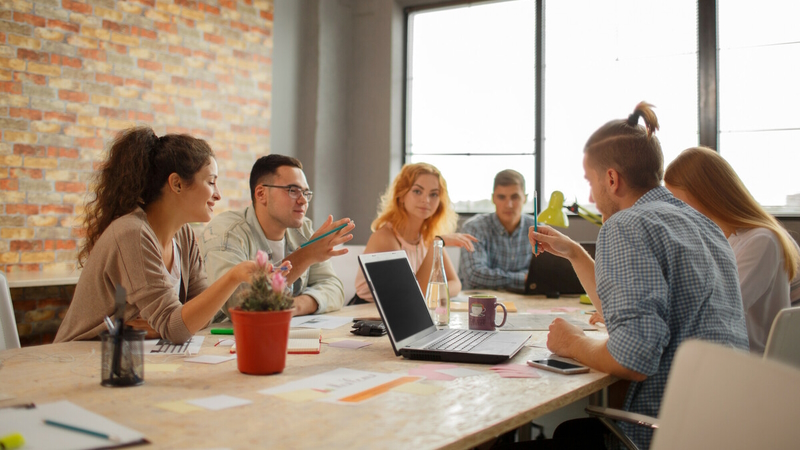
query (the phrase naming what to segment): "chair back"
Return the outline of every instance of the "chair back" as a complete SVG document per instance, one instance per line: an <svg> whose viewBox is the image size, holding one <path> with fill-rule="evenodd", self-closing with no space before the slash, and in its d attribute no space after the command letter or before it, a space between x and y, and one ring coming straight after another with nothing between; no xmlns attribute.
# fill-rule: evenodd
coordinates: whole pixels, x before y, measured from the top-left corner
<svg viewBox="0 0 800 450"><path fill-rule="evenodd" d="M771 327L764 353L764 358L776 360L793 365L800 368L800 307L793 307L781 310L775 318Z"/></svg>
<svg viewBox="0 0 800 450"><path fill-rule="evenodd" d="M355 294L355 285L356 275L360 270L358 256L362 254L365 248L365 245L346 245L343 247L348 249L348 253L340 256L336 256L330 259L335 272L342 282L344 290L344 303L346 306Z"/></svg>
<svg viewBox="0 0 800 450"><path fill-rule="evenodd" d="M13 307L8 284L4 274L0 271L0 350L20 348L20 344Z"/></svg>
<svg viewBox="0 0 800 450"><path fill-rule="evenodd" d="M710 448L743 449L765 448L774 449L794 449L800 441L800 428L793 423L800 414L800 370L772 360L767 360L745 352L706 342L688 341L678 349L668 380L659 415L659 429L655 431L651 447L653 450L676 449L706 449Z"/></svg>

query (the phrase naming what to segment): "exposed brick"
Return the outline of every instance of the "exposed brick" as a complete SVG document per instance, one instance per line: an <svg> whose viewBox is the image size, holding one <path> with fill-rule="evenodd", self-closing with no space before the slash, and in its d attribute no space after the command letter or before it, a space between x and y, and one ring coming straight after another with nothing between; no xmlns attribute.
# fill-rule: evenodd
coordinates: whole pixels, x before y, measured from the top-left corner
<svg viewBox="0 0 800 450"><path fill-rule="evenodd" d="M160 31L173 34L177 34L178 33L178 29L176 24L175 23L165 22L156 22L155 27Z"/></svg>
<svg viewBox="0 0 800 450"><path fill-rule="evenodd" d="M103 20L103 28L110 31L115 32L125 33L126 34L130 32L130 26L121 24L108 20Z"/></svg>
<svg viewBox="0 0 800 450"><path fill-rule="evenodd" d="M151 113L147 113L136 111L128 111L128 120L136 121L145 122L151 123L155 121L155 116Z"/></svg>
<svg viewBox="0 0 800 450"><path fill-rule="evenodd" d="M260 11L260 16L264 19L268 20L269 21L273 21L273 13L265 11Z"/></svg>
<svg viewBox="0 0 800 450"><path fill-rule="evenodd" d="M54 54L51 58L51 62L58 65L67 66L78 69L82 68L82 63L80 59ZM85 50L84 48L80 50Z"/></svg>
<svg viewBox="0 0 800 450"><path fill-rule="evenodd" d="M13 19L16 22L21 22L30 24L36 27L42 27L46 26L46 19L42 17L26 13L14 12Z"/></svg>
<svg viewBox="0 0 800 450"><path fill-rule="evenodd" d="M23 84L27 82L41 86L46 85L47 83L47 78L43 75L34 74L19 72L14 72L14 81L22 82Z"/></svg>
<svg viewBox="0 0 800 450"><path fill-rule="evenodd" d="M34 50L39 50L41 47L41 43L38 39L20 36L12 34L8 36L8 43L18 47L22 47Z"/></svg>
<svg viewBox="0 0 800 450"><path fill-rule="evenodd" d="M64 158L75 159L79 158L80 154L78 150L73 148L67 148L49 147L48 152L56 150L58 158Z"/></svg>
<svg viewBox="0 0 800 450"><path fill-rule="evenodd" d="M138 60L137 64L140 68L153 71L161 71L162 69L162 64L157 62L145 60Z"/></svg>
<svg viewBox="0 0 800 450"><path fill-rule="evenodd" d="M79 13L86 14L92 14L92 6L82 3L75 2L70 0L62 0L62 7Z"/></svg>
<svg viewBox="0 0 800 450"><path fill-rule="evenodd" d="M106 50L81 48L79 51L81 55L85 58L91 59L104 62L108 59L105 51Z"/></svg>
<svg viewBox="0 0 800 450"><path fill-rule="evenodd" d="M201 117L211 120L222 120L222 113L218 111L210 111L206 110L201 112Z"/></svg>
<svg viewBox="0 0 800 450"><path fill-rule="evenodd" d="M207 82L203 80L197 80L195 83L195 87L201 89L211 91L217 91L217 88L218 89L216 84Z"/></svg>
<svg viewBox="0 0 800 450"><path fill-rule="evenodd" d="M57 159L42 157L26 157L24 161L24 167L29 168L54 169L58 166L58 161Z"/></svg>
<svg viewBox="0 0 800 450"><path fill-rule="evenodd" d="M47 28L55 28L74 33L78 33L80 28L79 25L54 19L49 19L47 22Z"/></svg>
<svg viewBox="0 0 800 450"><path fill-rule="evenodd" d="M42 170L38 169L14 168L9 168L9 178L19 178L42 179L43 177ZM7 210L8 213L8 207Z"/></svg>
<svg viewBox="0 0 800 450"><path fill-rule="evenodd" d="M0 238L5 239L32 239L34 236L34 230L27 228L12 228L9 227L0 229Z"/></svg>
<svg viewBox="0 0 800 450"><path fill-rule="evenodd" d="M96 81L99 83L106 83L111 84L117 86L122 86L124 83L124 79L121 77L105 74L96 74Z"/></svg>
<svg viewBox="0 0 800 450"><path fill-rule="evenodd" d="M200 10L210 14L216 15L220 15L220 8L214 6L208 5L204 3L201 3L198 5Z"/></svg>
<svg viewBox="0 0 800 450"><path fill-rule="evenodd" d="M38 110L27 109L23 108L15 108L11 107L13 108L9 108L9 117L18 117L25 118L29 120L42 120L42 112Z"/></svg>
<svg viewBox="0 0 800 450"><path fill-rule="evenodd" d="M76 102L85 103L89 101L89 95L81 92L68 91L64 90L59 90L59 99L72 102Z"/></svg>
<svg viewBox="0 0 800 450"><path fill-rule="evenodd" d="M72 192L70 193L85 192L86 190L86 184L81 182L65 182L59 181L55 183L55 188L56 192Z"/></svg>
<svg viewBox="0 0 800 450"><path fill-rule="evenodd" d="M40 38L45 39L50 41L59 42L63 41L65 36L64 33L52 29L38 28L34 31L35 36Z"/></svg>
<svg viewBox="0 0 800 450"><path fill-rule="evenodd" d="M122 110L118 110L106 107L99 107L99 115L106 117L110 117L118 119L123 119L127 117L126 111Z"/></svg>
<svg viewBox="0 0 800 450"><path fill-rule="evenodd" d="M28 217L27 226L32 227L52 227L58 224L58 218L55 216L51 216L33 215ZM25 261L23 258L23 262L35 262L33 261ZM37 261L40 262L51 262L49 261Z"/></svg>
<svg viewBox="0 0 800 450"><path fill-rule="evenodd" d="M14 191L18 190L19 185L19 181L16 179L0 179L0 190L12 190Z"/></svg>
<svg viewBox="0 0 800 450"><path fill-rule="evenodd" d="M0 83L0 92L4 92L18 95L22 93L22 87L21 83L17 82L11 82L5 81Z"/></svg>
<svg viewBox="0 0 800 450"><path fill-rule="evenodd" d="M101 150L104 148L102 139L92 138L76 138L76 143L79 148L84 148L97 149Z"/></svg>
<svg viewBox="0 0 800 450"><path fill-rule="evenodd" d="M44 120L54 121L76 123L76 115L71 113L46 112L45 111L44 116Z"/></svg>
<svg viewBox="0 0 800 450"><path fill-rule="evenodd" d="M205 33L204 36L204 40L208 42L214 43L219 45L223 45L225 42L225 38L221 36L212 34L210 33Z"/></svg>
<svg viewBox="0 0 800 450"><path fill-rule="evenodd" d="M138 3L143 5L148 6L152 8L156 6L156 1L154 0L130 0L131 2Z"/></svg>
<svg viewBox="0 0 800 450"><path fill-rule="evenodd" d="M72 35L67 38L67 43L77 47L88 48L98 48L98 40L84 36Z"/></svg>
<svg viewBox="0 0 800 450"><path fill-rule="evenodd" d="M237 9L236 4L236 0L220 0L219 3L220 6L226 8L230 9L235 10Z"/></svg>
<svg viewBox="0 0 800 450"><path fill-rule="evenodd" d="M5 68L20 71L26 70L25 69L26 64L24 60L17 58L0 58L0 68ZM28 50L24 50L27 52Z"/></svg>
<svg viewBox="0 0 800 450"><path fill-rule="evenodd" d="M231 27L232 27L246 32L251 30L249 25L240 22L232 21L230 23Z"/></svg>
<svg viewBox="0 0 800 450"><path fill-rule="evenodd" d="M118 33L111 33L111 41L115 43L135 47L139 47L139 38L134 36L129 36L124 34Z"/></svg>
<svg viewBox="0 0 800 450"><path fill-rule="evenodd" d="M41 205L41 214L73 214L74 209L73 205Z"/></svg>
<svg viewBox="0 0 800 450"><path fill-rule="evenodd" d="M49 54L21 48L17 50L17 56L20 60L33 61L41 63L50 63L50 58Z"/></svg>
<svg viewBox="0 0 800 450"><path fill-rule="evenodd" d="M4 133L4 140L8 142L14 142L32 144L36 143L37 137L35 133L21 132L6 130Z"/></svg>
<svg viewBox="0 0 800 450"><path fill-rule="evenodd" d="M206 59L212 61L216 60L216 55L212 53L200 50L194 50L192 54L192 56L201 58Z"/></svg>
<svg viewBox="0 0 800 450"><path fill-rule="evenodd" d="M137 36L153 40L157 39L157 34L155 31L149 30L140 27L132 26L131 29L131 33Z"/></svg>
<svg viewBox="0 0 800 450"><path fill-rule="evenodd" d="M100 42L100 49L106 49L111 50L121 55L128 54L128 48L127 46L114 43L105 41Z"/></svg>

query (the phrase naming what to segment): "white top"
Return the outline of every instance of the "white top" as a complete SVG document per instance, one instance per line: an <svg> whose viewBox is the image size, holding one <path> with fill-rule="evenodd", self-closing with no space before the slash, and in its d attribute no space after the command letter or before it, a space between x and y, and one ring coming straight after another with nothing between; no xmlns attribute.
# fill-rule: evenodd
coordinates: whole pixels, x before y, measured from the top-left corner
<svg viewBox="0 0 800 450"><path fill-rule="evenodd" d="M775 234L767 228L753 228L751 229L739 229L728 238L736 257L751 353L763 354L770 329L774 318L781 309L790 307L790 284L784 266L784 252Z"/></svg>

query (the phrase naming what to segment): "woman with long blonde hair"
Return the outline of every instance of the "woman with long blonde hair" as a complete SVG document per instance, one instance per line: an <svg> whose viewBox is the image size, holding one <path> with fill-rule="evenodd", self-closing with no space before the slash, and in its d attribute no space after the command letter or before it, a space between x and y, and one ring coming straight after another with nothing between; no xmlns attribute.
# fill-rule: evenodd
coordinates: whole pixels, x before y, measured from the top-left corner
<svg viewBox="0 0 800 450"><path fill-rule="evenodd" d="M665 185L673 194L715 222L727 237L736 256L751 352L763 353L772 322L780 310L791 306L790 291L791 279L797 282L800 259L800 251L797 244L779 222L756 202L728 162L712 149L701 147L694 147L683 151L667 168L664 177Z"/></svg>
<svg viewBox="0 0 800 450"><path fill-rule="evenodd" d="M458 246L474 252L472 243L478 240L469 234L454 233L457 225L457 216L450 202L446 182L437 168L427 163L406 164L382 197L378 215L371 225L372 234L367 243L364 253L372 253L405 250L422 291L426 291L433 261L432 247L434 239L441 237L445 246ZM455 296L461 289L461 283L447 253L444 251L444 262L450 296ZM372 302L373 298L362 273L358 272L356 278L356 294L355 303Z"/></svg>

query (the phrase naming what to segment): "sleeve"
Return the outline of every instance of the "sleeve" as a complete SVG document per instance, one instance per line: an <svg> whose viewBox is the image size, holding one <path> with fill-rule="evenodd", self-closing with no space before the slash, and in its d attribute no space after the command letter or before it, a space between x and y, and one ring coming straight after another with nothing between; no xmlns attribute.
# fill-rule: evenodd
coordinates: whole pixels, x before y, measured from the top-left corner
<svg viewBox="0 0 800 450"><path fill-rule="evenodd" d="M307 287L301 292L314 298L318 304L318 308L315 314L320 314L335 311L342 308L344 301L344 291L343 284L336 274L330 261L314 264L309 268L308 283Z"/></svg>
<svg viewBox="0 0 800 450"><path fill-rule="evenodd" d="M183 252L182 258L185 258L189 272L187 295L187 301L190 300L203 292L208 288L209 284L205 266L196 236L190 225L187 225L186 244L187 250Z"/></svg>
<svg viewBox="0 0 800 450"><path fill-rule="evenodd" d="M598 290L609 336L606 346L614 359L625 368L649 376L657 372L662 354L669 342L668 311L668 286L655 251L631 225L611 224L607 222L603 227L598 237L597 248L599 252L595 268Z"/></svg>
<svg viewBox="0 0 800 450"><path fill-rule="evenodd" d="M176 343L183 343L192 337L183 320L181 314L183 305L180 303L179 296L164 270L161 252L155 238L140 230L134 233L126 232L115 236L118 249L117 254L124 271L123 276L127 278L130 289L127 295L127 302L137 308L141 316L162 337Z"/></svg>
<svg viewBox="0 0 800 450"><path fill-rule="evenodd" d="M212 224L208 224L204 231L200 244L200 248L206 271L208 284L213 284L232 268L239 263L250 260L246 252L249 247L245 238L231 230L227 230L219 235L214 234L211 228ZM238 306L240 292L248 286L243 282L228 299L221 309L225 317L229 317L229 309Z"/></svg>
<svg viewBox="0 0 800 450"><path fill-rule="evenodd" d="M766 230L770 234L762 233L757 233L736 249L735 253L744 308L745 312L753 306L774 283L777 273L782 267L782 253L777 240L770 231Z"/></svg>
<svg viewBox="0 0 800 450"><path fill-rule="evenodd" d="M523 286L527 270L514 272L496 268L491 268L489 263L490 247L490 240L488 234L468 222L464 227L463 232L474 236L479 239L474 244L474 253L462 248L459 265L459 276L465 289L485 288L490 289L498 289Z"/></svg>

